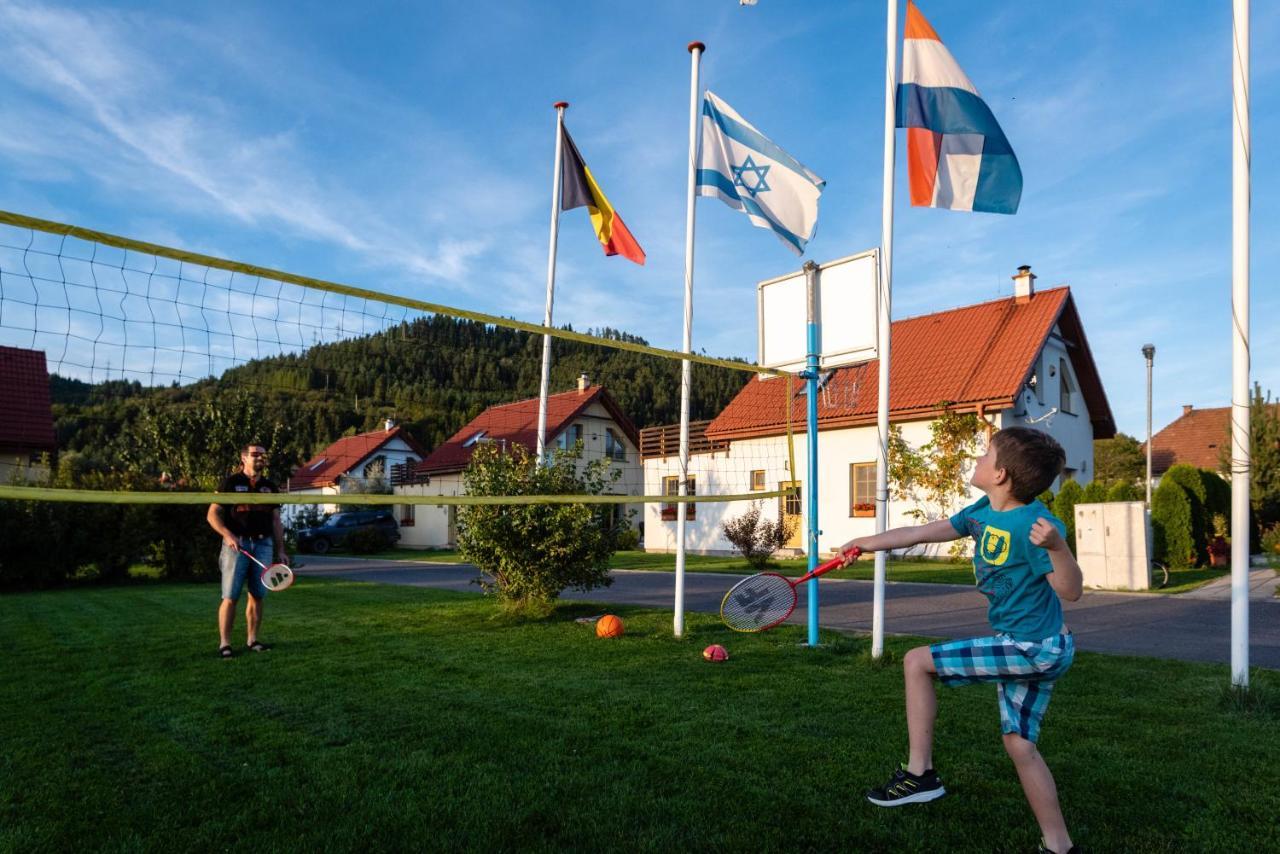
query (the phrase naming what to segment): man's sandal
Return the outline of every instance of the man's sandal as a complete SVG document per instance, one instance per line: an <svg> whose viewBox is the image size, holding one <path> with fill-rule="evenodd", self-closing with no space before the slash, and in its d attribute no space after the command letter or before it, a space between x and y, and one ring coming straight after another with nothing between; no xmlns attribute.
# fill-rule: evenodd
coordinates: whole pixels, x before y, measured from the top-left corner
<svg viewBox="0 0 1280 854"><path fill-rule="evenodd" d="M226 659L232 658L234 655L234 651L230 645L224 645L219 648L219 654L221 658Z"/></svg>

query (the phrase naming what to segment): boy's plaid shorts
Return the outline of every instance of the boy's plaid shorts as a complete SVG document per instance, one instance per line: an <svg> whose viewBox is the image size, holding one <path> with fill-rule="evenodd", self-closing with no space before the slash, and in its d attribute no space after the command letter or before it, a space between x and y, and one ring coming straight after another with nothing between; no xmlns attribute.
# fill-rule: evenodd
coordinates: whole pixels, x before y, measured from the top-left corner
<svg viewBox="0 0 1280 854"><path fill-rule="evenodd" d="M1074 658L1074 641L1070 632L1035 641L1017 641L1007 634L950 641L929 646L934 666L943 685L954 686L983 682L996 682L1003 734L1017 734L1033 743L1038 740L1041 722L1048 705L1055 682L1068 670Z"/></svg>

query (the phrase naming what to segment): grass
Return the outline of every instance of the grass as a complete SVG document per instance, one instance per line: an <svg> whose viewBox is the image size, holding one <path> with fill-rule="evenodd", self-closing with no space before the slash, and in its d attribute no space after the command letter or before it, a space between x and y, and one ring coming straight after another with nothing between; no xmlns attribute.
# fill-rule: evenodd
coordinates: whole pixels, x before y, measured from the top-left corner
<svg viewBox="0 0 1280 854"><path fill-rule="evenodd" d="M788 627L760 636L733 635L708 617L690 614L688 639L671 638L669 612L620 609L628 634L606 642L572 618L599 611L593 604L561 605L551 619L534 623L503 622L490 599L441 591L307 578L269 602L264 635L277 644L274 651L222 661L214 657L216 586L151 584L13 595L0 598L0 649L6 650L5 679L0 680L0 850L428 849L517 850L1034 850L1038 833L999 740L994 690L985 685L941 692L936 756L951 796L927 807L882 812L860 800L905 754L900 668L869 659L867 640L827 634L820 650L800 648L804 629ZM1277 850L1280 807L1280 732L1272 705L1225 703L1226 667L1082 654L1055 693L1040 747L1055 772L1075 841L1098 851ZM733 657L726 664L705 664L698 653L709 643L724 643ZM1280 673L1257 672L1254 689L1275 697ZM893 637L887 649L898 660L913 641Z"/></svg>

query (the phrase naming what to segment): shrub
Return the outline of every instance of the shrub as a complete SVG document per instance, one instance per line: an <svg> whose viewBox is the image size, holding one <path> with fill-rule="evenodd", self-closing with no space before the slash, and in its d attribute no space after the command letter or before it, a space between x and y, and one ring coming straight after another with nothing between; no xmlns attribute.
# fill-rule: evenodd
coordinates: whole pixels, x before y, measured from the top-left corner
<svg viewBox="0 0 1280 854"><path fill-rule="evenodd" d="M1183 568L1195 565L1196 555L1192 533L1192 498L1176 480L1162 479L1161 483L1153 493L1151 515L1153 530L1153 556L1155 560L1163 562L1172 567Z"/></svg>
<svg viewBox="0 0 1280 854"><path fill-rule="evenodd" d="M1135 501L1144 500L1144 495L1140 490L1138 486L1130 482L1120 481L1115 481L1107 491L1105 501L1110 502L1114 502Z"/></svg>
<svg viewBox="0 0 1280 854"><path fill-rule="evenodd" d="M630 529L620 532L617 538L616 548L619 550L636 550L640 549L640 541L639 532L634 529Z"/></svg>
<svg viewBox="0 0 1280 854"><path fill-rule="evenodd" d="M1105 485L1100 481L1095 479L1084 488L1082 496L1078 503L1102 503L1106 501L1107 490Z"/></svg>
<svg viewBox="0 0 1280 854"><path fill-rule="evenodd" d="M753 502L740 517L726 520L721 527L723 535L757 572L762 571L775 552L784 546L794 531L795 522L781 518L773 520L761 518L761 501Z"/></svg>
<svg viewBox="0 0 1280 854"><path fill-rule="evenodd" d="M620 534L631 527L627 515L610 513L606 505L570 504L529 504L525 505L470 505L459 508L456 539L461 555L484 573L483 588L496 595L506 609L518 615L542 614L566 588L586 590L609 585L608 565ZM580 449L556 452L541 466L536 455L518 444L505 450L492 443L479 446L463 476L466 495L597 495L620 476L620 469L610 469L607 458L583 463Z"/></svg>
<svg viewBox="0 0 1280 854"><path fill-rule="evenodd" d="M1210 538L1211 515L1207 510L1208 490L1200 470L1188 464L1179 464L1171 467L1162 477L1161 483L1168 481L1174 482L1181 486L1187 494L1191 504L1190 532L1194 554L1192 566L1207 560L1207 545Z"/></svg>
<svg viewBox="0 0 1280 854"><path fill-rule="evenodd" d="M1083 488L1075 481L1067 481L1061 488L1054 499L1053 512L1065 525L1067 530L1067 541L1074 553L1076 549L1075 536L1076 532L1074 510L1076 504L1082 502L1084 494Z"/></svg>
<svg viewBox="0 0 1280 854"><path fill-rule="evenodd" d="M1046 490L1036 498L1051 512L1054 512L1054 495L1051 490Z"/></svg>
<svg viewBox="0 0 1280 854"><path fill-rule="evenodd" d="M388 547L387 536L381 531L374 529L365 529L352 532L343 542L344 549L354 554L369 554L382 551Z"/></svg>
<svg viewBox="0 0 1280 854"><path fill-rule="evenodd" d="M1264 553L1271 554L1280 554L1280 523L1276 523L1268 528L1262 533L1261 540L1261 546Z"/></svg>

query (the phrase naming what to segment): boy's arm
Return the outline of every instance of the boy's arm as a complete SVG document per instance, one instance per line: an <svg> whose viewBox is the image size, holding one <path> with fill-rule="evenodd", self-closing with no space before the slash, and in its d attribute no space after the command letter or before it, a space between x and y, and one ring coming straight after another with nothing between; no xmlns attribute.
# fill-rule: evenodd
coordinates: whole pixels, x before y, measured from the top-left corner
<svg viewBox="0 0 1280 854"><path fill-rule="evenodd" d="M1080 599L1083 589L1083 574L1069 547L1056 527L1044 518L1039 518L1033 526L1029 537L1033 544L1045 549L1054 570L1047 575L1048 582L1060 598L1072 601Z"/></svg>
<svg viewBox="0 0 1280 854"><path fill-rule="evenodd" d="M914 526L906 526L888 530L880 534L854 539L841 546L840 551L847 551L855 546L863 552L870 552L910 547L918 544L944 542L958 539L961 535L957 533L947 518L922 525Z"/></svg>

